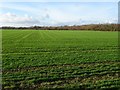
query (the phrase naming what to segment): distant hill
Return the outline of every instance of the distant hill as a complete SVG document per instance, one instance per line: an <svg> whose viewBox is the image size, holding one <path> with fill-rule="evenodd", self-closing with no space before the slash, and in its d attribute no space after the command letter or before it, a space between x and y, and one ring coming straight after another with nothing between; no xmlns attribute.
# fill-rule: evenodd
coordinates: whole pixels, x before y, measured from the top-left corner
<svg viewBox="0 0 120 90"><path fill-rule="evenodd" d="M119 28L120 24L92 24L88 25L79 25L75 26L77 25L71 26L66 26L68 25L64 26L39 26L25 27L10 27L6 26L0 28L2 29L14 29L12 30L17 29L27 29L42 30L88 30L103 31L119 31Z"/></svg>

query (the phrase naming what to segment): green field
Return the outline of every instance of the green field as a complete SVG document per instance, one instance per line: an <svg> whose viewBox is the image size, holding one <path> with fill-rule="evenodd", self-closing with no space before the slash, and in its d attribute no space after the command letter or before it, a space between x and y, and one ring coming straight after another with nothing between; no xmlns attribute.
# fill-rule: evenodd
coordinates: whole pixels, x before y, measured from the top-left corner
<svg viewBox="0 0 120 90"><path fill-rule="evenodd" d="M120 89L120 61L118 58L118 32L86 31L71 31L43 30L3 30L2 33L2 59L3 73L2 77L3 81L3 89L12 89L17 90L17 88L25 90L29 90L29 89L33 90L38 89L52 88L77 89L86 90L84 89L98 90L103 89L101 90L112 89Z"/></svg>

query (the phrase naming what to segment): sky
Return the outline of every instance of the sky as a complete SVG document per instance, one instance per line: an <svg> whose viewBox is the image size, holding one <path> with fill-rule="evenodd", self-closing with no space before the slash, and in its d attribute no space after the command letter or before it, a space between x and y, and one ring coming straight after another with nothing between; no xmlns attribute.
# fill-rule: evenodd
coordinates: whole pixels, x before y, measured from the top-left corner
<svg viewBox="0 0 120 90"><path fill-rule="evenodd" d="M54 0L50 2L47 2L47 0L45 0L46 2L8 2L9 0L8 1L4 0L4 2L0 1L0 26L33 26L37 25L42 26L54 26L73 25L79 25L90 24L109 23L117 23L118 21L118 4L117 0L113 2L108 2L105 0L103 0L107 2L82 2L83 1L79 2L76 0L76 2L54 2Z"/></svg>
<svg viewBox="0 0 120 90"><path fill-rule="evenodd" d="M119 0L0 0L0 2L119 2Z"/></svg>

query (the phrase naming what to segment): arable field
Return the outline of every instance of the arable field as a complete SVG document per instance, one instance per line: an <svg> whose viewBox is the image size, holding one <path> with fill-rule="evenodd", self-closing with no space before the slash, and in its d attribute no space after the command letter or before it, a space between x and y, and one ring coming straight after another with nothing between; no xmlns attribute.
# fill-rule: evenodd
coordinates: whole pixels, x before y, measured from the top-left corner
<svg viewBox="0 0 120 90"><path fill-rule="evenodd" d="M57 88L66 89L70 89L89 90L87 89L93 90L97 90L116 89L114 90L120 89L120 61L118 57L118 32L86 31L71 31L43 30L3 30L2 33L2 59L3 73L2 77L3 81L3 89L11 89L18 90L16 89L31 90L39 89L37 90L46 89L53 89Z"/></svg>

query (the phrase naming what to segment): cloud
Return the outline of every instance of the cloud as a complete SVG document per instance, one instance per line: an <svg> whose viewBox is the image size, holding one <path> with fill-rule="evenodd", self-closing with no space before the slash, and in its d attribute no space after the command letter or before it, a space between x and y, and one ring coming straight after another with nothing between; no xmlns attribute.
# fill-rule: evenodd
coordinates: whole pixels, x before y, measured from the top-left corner
<svg viewBox="0 0 120 90"><path fill-rule="evenodd" d="M45 14L41 16L40 15L38 19L33 18L33 17L26 14L22 16L17 15L12 13L0 14L0 22L1 26L32 26L36 25L45 26L57 26L70 25L68 26L75 25L79 25L92 24L107 23L117 23L117 19L107 19L102 21L96 20L88 20L80 19L79 17L79 19L69 16L67 18L67 14L65 18L63 15L62 15L56 12L56 13L53 17L52 15L54 14L50 13L45 13ZM58 17L60 18L57 18Z"/></svg>
<svg viewBox="0 0 120 90"><path fill-rule="evenodd" d="M16 26L14 25L19 26L26 26L24 25L29 26L34 24L38 24L39 22L39 21L34 19L32 16L28 16L27 14L22 16L19 16L11 13L8 13L4 14L0 14L0 18L1 16L0 21L1 25L12 25Z"/></svg>

